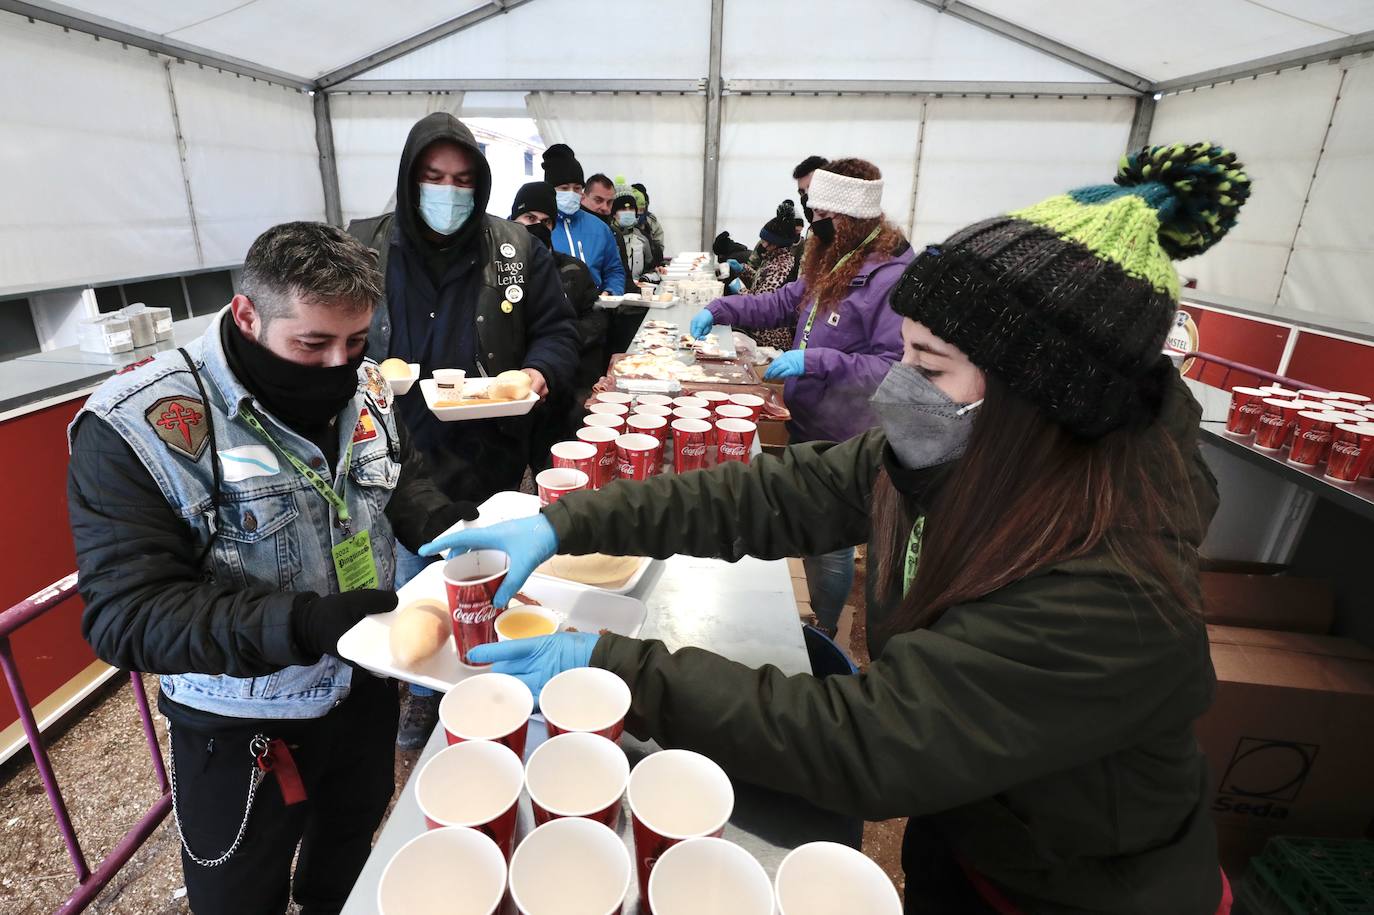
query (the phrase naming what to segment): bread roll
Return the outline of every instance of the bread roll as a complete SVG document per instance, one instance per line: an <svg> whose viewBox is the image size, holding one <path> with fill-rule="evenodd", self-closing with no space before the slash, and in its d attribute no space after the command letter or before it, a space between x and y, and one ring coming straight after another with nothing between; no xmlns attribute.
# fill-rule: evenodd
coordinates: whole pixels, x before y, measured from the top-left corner
<svg viewBox="0 0 1374 915"><path fill-rule="evenodd" d="M610 556L605 554L595 553L581 556L558 555L543 563L536 571L550 576L593 586L614 588L622 586L637 570L641 561L639 557Z"/></svg>
<svg viewBox="0 0 1374 915"><path fill-rule="evenodd" d="M500 373L491 384L490 391L494 399L515 400L523 400L529 395L532 385L532 381L529 375L522 371L513 370Z"/></svg>
<svg viewBox="0 0 1374 915"><path fill-rule="evenodd" d="M379 364L379 371L388 381L407 380L411 378L411 370L409 364L397 357L391 357Z"/></svg>
<svg viewBox="0 0 1374 915"><path fill-rule="evenodd" d="M443 645L449 636L451 628L447 607L436 599L419 599L408 604L400 610L390 629L390 649L394 660L403 667L409 668L435 654Z"/></svg>

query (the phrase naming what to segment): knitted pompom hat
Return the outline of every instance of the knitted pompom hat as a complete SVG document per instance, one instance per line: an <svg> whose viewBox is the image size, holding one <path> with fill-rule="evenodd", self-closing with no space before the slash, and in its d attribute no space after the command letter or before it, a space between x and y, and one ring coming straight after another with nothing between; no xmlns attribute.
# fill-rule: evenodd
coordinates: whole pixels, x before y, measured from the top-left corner
<svg viewBox="0 0 1374 915"><path fill-rule="evenodd" d="M786 247L795 243L794 223L795 219L795 211L791 200L784 200L777 209L775 216L766 223L760 231L760 238L764 241L779 247Z"/></svg>
<svg viewBox="0 0 1374 915"><path fill-rule="evenodd" d="M1092 439L1132 423L1147 424L1157 415L1172 366L1161 350L1178 301L1179 283L1172 261L1202 253L1227 233L1250 192L1250 181L1235 154L1208 142L1148 147L1123 157L1113 185L1080 188L1017 211L966 227L939 245L930 246L908 266L889 299L895 312L920 322L1080 437Z"/></svg>
<svg viewBox="0 0 1374 915"><path fill-rule="evenodd" d="M585 184L582 166L575 157L574 151L567 144L557 143L545 149L541 162L546 182L554 187L570 183Z"/></svg>

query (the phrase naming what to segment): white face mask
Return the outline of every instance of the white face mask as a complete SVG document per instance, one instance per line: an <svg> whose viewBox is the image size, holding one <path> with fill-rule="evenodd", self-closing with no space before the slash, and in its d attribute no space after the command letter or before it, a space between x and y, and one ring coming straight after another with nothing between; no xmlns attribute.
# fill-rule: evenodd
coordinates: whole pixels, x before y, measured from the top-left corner
<svg viewBox="0 0 1374 915"><path fill-rule="evenodd" d="M432 230L442 235L450 235L457 231L469 218L475 206L475 191L471 188L421 183L419 187L419 198L418 209L423 220Z"/></svg>
<svg viewBox="0 0 1374 915"><path fill-rule="evenodd" d="M955 402L913 366L903 363L895 363L871 399L870 405L879 418L893 452L905 468L917 470L954 460L963 455L972 432L975 410L983 401L962 405Z"/></svg>
<svg viewBox="0 0 1374 915"><path fill-rule="evenodd" d="M566 216L570 216L576 213L580 208L582 199L581 194L575 191L561 191L556 191L556 201L559 212Z"/></svg>

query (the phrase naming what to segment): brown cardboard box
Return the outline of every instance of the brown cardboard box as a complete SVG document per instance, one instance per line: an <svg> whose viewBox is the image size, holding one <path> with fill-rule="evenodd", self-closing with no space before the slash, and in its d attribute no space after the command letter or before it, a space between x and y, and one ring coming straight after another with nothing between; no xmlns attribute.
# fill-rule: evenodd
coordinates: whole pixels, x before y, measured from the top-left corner
<svg viewBox="0 0 1374 915"><path fill-rule="evenodd" d="M1200 573L1205 622L1218 625L1322 634L1329 633L1334 617L1334 597L1330 583L1322 580L1278 575L1236 574L1204 571Z"/></svg>
<svg viewBox="0 0 1374 915"><path fill-rule="evenodd" d="M789 435L785 423L779 421L761 419L758 423L758 436L762 446L786 446L789 442Z"/></svg>
<svg viewBox="0 0 1374 915"><path fill-rule="evenodd" d="M1212 658L1218 681L1214 704L1194 726L1211 768L1211 808L1217 825L1224 864L1234 865L1257 853L1270 835L1361 836L1374 814L1374 652L1349 639L1265 630L1208 625Z"/></svg>

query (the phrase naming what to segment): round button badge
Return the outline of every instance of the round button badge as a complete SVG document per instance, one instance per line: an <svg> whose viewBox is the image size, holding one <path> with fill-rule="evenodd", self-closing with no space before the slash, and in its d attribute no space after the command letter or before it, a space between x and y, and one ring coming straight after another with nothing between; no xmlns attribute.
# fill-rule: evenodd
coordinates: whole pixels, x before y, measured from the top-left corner
<svg viewBox="0 0 1374 915"><path fill-rule="evenodd" d="M508 303L519 303L523 298L523 289L517 285L511 285L506 287L504 296Z"/></svg>
<svg viewBox="0 0 1374 915"><path fill-rule="evenodd" d="M509 243L503 243L499 249L502 256L508 258L513 258L516 253L514 246Z"/></svg>

